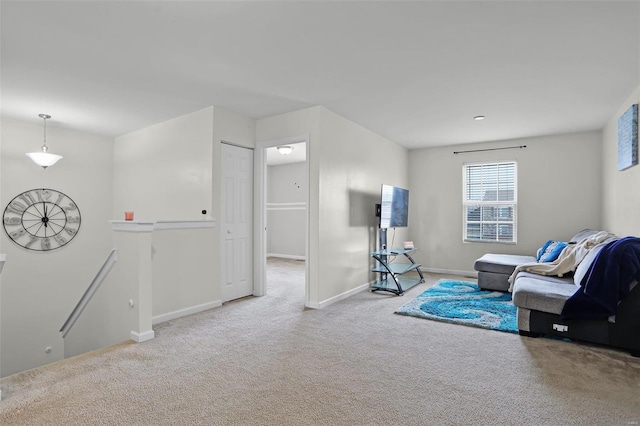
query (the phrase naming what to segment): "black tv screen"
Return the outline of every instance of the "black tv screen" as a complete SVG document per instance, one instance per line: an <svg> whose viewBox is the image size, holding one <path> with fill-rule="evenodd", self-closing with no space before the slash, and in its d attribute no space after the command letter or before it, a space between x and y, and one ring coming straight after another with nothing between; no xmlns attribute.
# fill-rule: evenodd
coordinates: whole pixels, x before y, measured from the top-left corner
<svg viewBox="0 0 640 426"><path fill-rule="evenodd" d="M380 223L380 228L385 228L408 227L408 215L409 191L405 189L383 184L381 192Z"/></svg>

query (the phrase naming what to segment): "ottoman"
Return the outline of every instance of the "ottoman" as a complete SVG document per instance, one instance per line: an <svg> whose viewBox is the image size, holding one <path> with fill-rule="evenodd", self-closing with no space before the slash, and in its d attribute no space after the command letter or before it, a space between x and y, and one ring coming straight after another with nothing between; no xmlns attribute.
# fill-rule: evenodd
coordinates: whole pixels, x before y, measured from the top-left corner
<svg viewBox="0 0 640 426"><path fill-rule="evenodd" d="M518 265L526 263L536 262L536 258L531 256L500 254L493 254L489 253L484 255L475 261L474 268L478 273L478 285L481 289L490 290L495 290L507 292L510 286L508 279Z"/></svg>

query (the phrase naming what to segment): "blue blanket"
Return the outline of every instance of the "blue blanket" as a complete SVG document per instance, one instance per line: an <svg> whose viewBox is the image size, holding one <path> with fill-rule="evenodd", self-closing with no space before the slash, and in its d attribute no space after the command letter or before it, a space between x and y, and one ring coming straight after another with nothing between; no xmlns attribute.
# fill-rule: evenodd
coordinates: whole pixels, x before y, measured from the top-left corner
<svg viewBox="0 0 640 426"><path fill-rule="evenodd" d="M580 289L566 301L561 314L562 319L579 318L605 318L616 314L619 301L625 298L630 290L630 286L633 280L640 281L640 238L632 237L625 237L607 244L596 256L582 280Z"/></svg>

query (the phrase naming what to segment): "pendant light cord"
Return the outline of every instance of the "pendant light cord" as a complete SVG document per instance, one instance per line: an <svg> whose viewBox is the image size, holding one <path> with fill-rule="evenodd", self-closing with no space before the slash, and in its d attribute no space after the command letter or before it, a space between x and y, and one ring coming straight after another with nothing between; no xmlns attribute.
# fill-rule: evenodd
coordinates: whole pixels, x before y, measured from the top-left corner
<svg viewBox="0 0 640 426"><path fill-rule="evenodd" d="M46 144L46 120L49 118L51 118L51 116L47 114L39 114L40 117L43 118L44 122L44 127L43 125L44 130L44 134L42 150L43 152L47 152L48 150L48 148Z"/></svg>

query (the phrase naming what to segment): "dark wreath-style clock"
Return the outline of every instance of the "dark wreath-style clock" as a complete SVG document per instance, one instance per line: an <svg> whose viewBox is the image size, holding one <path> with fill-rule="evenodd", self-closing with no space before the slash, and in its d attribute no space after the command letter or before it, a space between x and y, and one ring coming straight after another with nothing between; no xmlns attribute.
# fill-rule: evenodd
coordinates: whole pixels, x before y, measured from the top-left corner
<svg viewBox="0 0 640 426"><path fill-rule="evenodd" d="M9 238L19 245L27 249L38 251L47 251L57 249L67 244L75 237L79 230L81 222L81 217L79 209L73 200L62 192L51 189L33 189L21 193L10 201L4 211L3 222L4 228Z"/></svg>

